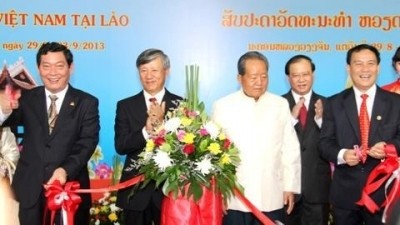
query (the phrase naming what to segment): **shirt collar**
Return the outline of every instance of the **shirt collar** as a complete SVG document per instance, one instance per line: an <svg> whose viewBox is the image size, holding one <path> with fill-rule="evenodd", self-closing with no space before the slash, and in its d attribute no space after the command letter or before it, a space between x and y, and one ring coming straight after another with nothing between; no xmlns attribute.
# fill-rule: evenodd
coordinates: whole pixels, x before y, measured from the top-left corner
<svg viewBox="0 0 400 225"><path fill-rule="evenodd" d="M149 99L154 97L155 99L156 97L157 102L160 103L161 103L166 91L165 92L165 88L162 89L162 90L155 95L154 96L150 94L144 90L143 91L146 102L149 102Z"/></svg>
<svg viewBox="0 0 400 225"><path fill-rule="evenodd" d="M295 92L292 89L291 91L292 95L296 103L299 101L300 97L304 97L306 101L306 103L308 103L309 102L311 98L312 90L311 90L307 93L304 95L300 95ZM308 104L304 104L307 105L308 105Z"/></svg>
<svg viewBox="0 0 400 225"><path fill-rule="evenodd" d="M368 95L368 99L374 99L376 92L377 88L376 85L373 85L371 88L364 92L362 92L354 86L353 87L354 92L356 97L360 97L362 94L366 94Z"/></svg>
<svg viewBox="0 0 400 225"><path fill-rule="evenodd" d="M64 89L57 93L51 93L45 86L46 101L48 106L49 105L50 105L51 100L50 99L48 96L51 95L56 95L58 98L56 102L57 108L59 109L61 105L61 104L63 101L65 97L67 91L69 87L69 85L67 85Z"/></svg>

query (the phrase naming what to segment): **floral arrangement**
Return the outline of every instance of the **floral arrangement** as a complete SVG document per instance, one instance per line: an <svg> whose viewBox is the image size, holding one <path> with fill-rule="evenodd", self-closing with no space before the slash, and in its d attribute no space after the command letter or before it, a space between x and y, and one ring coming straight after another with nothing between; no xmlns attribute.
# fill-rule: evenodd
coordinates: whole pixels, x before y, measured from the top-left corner
<svg viewBox="0 0 400 225"><path fill-rule="evenodd" d="M174 110L167 113L164 123L159 126L156 131L147 142L145 149L139 155L139 159L133 162L133 166L138 169L144 176L144 185L151 181L155 181L157 186L162 186L162 191L167 196L172 193L174 197L181 196L192 197L196 201L200 199L203 193L202 187L210 188L214 182L213 191L221 193L225 202L233 193L233 189L238 185L236 181L236 168L240 161L238 155L238 150L235 146L225 134L223 130L210 120L206 114L203 103L198 101L198 74L199 70L198 66L186 66L186 87L187 91L185 100L177 102L177 106Z"/></svg>
<svg viewBox="0 0 400 225"><path fill-rule="evenodd" d="M104 193L103 197L99 199L94 201L90 210L90 225L122 225L122 210L116 206L116 192L108 192ZM119 156L114 156L113 159L112 167L105 163L100 163L99 160L104 158L100 147L98 146L95 151L91 158L89 165L89 172L91 170L92 178L99 179L111 179L111 185L117 184L120 177L122 169L122 164Z"/></svg>
<svg viewBox="0 0 400 225"><path fill-rule="evenodd" d="M95 201L90 209L90 225L122 225L121 221L122 217L122 209L118 208L116 205L116 193L114 192L112 193L105 193L103 198L99 199L100 200Z"/></svg>

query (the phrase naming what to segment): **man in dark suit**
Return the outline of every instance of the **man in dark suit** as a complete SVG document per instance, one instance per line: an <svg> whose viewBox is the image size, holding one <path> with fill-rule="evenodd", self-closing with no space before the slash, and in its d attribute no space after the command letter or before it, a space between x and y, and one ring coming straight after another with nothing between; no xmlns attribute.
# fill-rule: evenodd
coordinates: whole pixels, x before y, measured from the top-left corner
<svg viewBox="0 0 400 225"><path fill-rule="evenodd" d="M355 203L360 199L362 190L370 173L385 157L385 144L394 144L398 153L400 149L400 95L385 91L376 85L376 81L379 71L380 55L378 50L371 45L361 44L350 49L347 53L347 71L353 83L352 87L332 96L327 99L324 112L324 122L322 126L319 148L322 157L336 164L331 187L330 200L333 206L334 217L337 224L356 225L362 224L369 225L381 224L382 210L373 214ZM359 123L359 116L365 109L362 96L367 93L366 107L369 119L369 129L360 130L363 125ZM384 191L382 186L372 197L380 205L384 199ZM362 135L366 131L369 135Z"/></svg>
<svg viewBox="0 0 400 225"><path fill-rule="evenodd" d="M17 199L20 203L19 215L20 225L42 225L46 199L44 195L45 190L42 184L49 184L58 179L62 185L71 180L78 181L82 188L89 188L89 178L87 168L87 163L95 149L99 139L99 126L98 100L94 97L69 85L69 80L73 70L73 56L70 50L58 43L53 42L43 44L38 51L36 60L41 79L44 85L23 92L19 102L9 102L11 106L7 106L4 96L1 105L4 118L9 117L2 125L22 125L24 129L23 140L23 146L12 184ZM78 210L75 215L75 224L89 224L89 211L91 204L90 194L84 194ZM50 95L54 95L58 98L55 102L56 117L52 129L49 124L48 111L51 104ZM55 224L61 224L61 218L57 218ZM11 112L11 108L16 108Z"/></svg>
<svg viewBox="0 0 400 225"><path fill-rule="evenodd" d="M331 179L329 163L321 158L318 149L318 144L320 132L320 128L322 124L323 106L325 98L312 91L314 76L315 66L310 57L303 55L297 55L289 59L285 66L285 70L291 89L291 90L282 96L288 100L293 117L292 122L296 131L300 144L301 154L301 163L302 167L301 174L301 194L296 196L296 203L294 209L291 214L285 216L285 225L327 225L329 214L329 203L328 199L330 180ZM304 104L306 117L305 125L302 125L300 119L301 109Z"/></svg>
<svg viewBox="0 0 400 225"><path fill-rule="evenodd" d="M156 126L163 121L166 111L176 106L176 101L182 98L171 93L164 87L166 79L169 73L170 63L168 56L158 49L147 49L138 56L136 63L140 78L143 90L137 94L128 98L121 100L117 103L117 108L115 122L115 147L118 154L127 155L121 178L121 182L128 180L134 177L138 174L138 170L127 170L125 169L132 166L132 161L138 159L138 154L142 152L146 144L146 140L153 133ZM154 183L150 183L144 189L136 188L133 193L132 187L126 188L118 192L117 199L117 206L124 209L124 214L125 224L145 225L160 224L160 215L161 201L163 197L161 190L155 188Z"/></svg>

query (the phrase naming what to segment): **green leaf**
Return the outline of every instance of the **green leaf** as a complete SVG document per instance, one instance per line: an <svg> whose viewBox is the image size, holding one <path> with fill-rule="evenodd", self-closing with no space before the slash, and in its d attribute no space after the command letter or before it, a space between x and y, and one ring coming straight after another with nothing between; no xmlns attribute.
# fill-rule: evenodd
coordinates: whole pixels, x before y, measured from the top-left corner
<svg viewBox="0 0 400 225"><path fill-rule="evenodd" d="M193 199L195 200L196 203L200 199L203 193L202 187L201 186L197 181L193 180L192 180L189 187L188 193L188 197L189 197L193 195Z"/></svg>

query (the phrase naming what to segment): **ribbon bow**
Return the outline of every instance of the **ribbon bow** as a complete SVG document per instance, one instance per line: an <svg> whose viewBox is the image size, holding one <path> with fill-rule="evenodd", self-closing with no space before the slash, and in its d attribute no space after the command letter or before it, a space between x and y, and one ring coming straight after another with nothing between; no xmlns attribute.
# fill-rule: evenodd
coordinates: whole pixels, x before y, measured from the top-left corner
<svg viewBox="0 0 400 225"><path fill-rule="evenodd" d="M365 206L372 214L377 211L381 208L376 203L369 195L373 193L386 182L399 167L399 163L397 153L394 145L385 145L386 159L373 169L368 177L366 184L363 189L361 199L355 203L361 206ZM384 206L391 203L388 200L393 200L394 196L396 192L394 187L388 195L387 199L381 206Z"/></svg>
<svg viewBox="0 0 400 225"><path fill-rule="evenodd" d="M67 224L72 225L73 223L75 213L78 207L81 202L80 196L75 193L75 190L79 189L80 185L79 183L74 181L72 182L67 182L63 188L59 180L55 180L52 184L46 185L47 189L45 195L47 199L47 207L51 212L51 223L49 224L54 224L54 220L55 214L57 210L61 209L66 212L67 218Z"/></svg>

